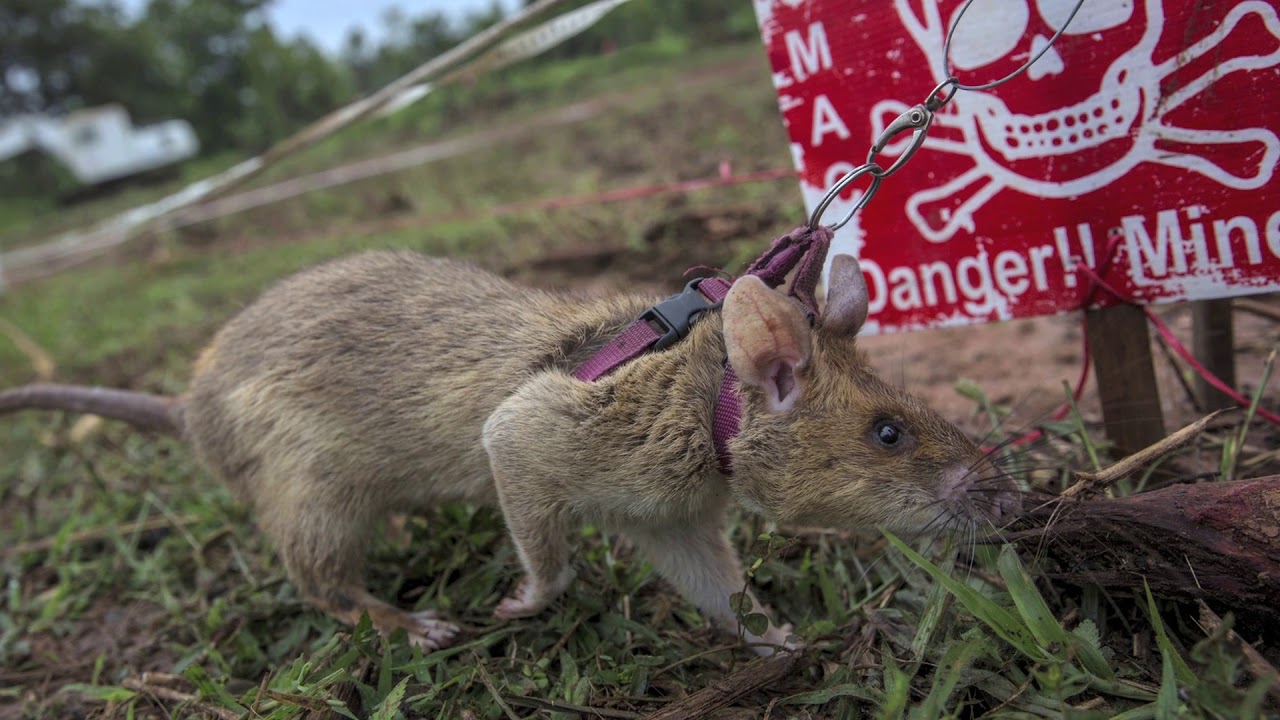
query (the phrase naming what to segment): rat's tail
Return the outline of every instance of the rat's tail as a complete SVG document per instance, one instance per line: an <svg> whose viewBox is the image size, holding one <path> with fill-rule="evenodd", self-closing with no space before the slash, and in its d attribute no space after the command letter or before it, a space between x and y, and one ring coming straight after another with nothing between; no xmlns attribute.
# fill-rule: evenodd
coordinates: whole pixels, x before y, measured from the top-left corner
<svg viewBox="0 0 1280 720"><path fill-rule="evenodd" d="M182 413L183 403L177 398L124 390L99 387L51 384L31 384L0 392L0 414L27 409L60 410L81 413L89 413L124 421L138 428L163 432L181 436L184 428Z"/></svg>

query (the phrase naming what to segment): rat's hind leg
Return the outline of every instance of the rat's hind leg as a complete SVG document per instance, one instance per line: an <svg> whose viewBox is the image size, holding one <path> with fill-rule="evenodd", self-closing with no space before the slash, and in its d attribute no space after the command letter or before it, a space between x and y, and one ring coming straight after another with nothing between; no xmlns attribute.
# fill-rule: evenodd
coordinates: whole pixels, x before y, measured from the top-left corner
<svg viewBox="0 0 1280 720"><path fill-rule="evenodd" d="M546 607L567 588L576 575L569 562L570 549L566 539L567 528L564 514L551 493L546 492L537 479L532 477L509 478L505 473L498 473L495 462L495 482L499 491L500 504L512 539L525 572L524 577L513 594L503 599L495 609L495 616L504 620L534 615Z"/></svg>
<svg viewBox="0 0 1280 720"><path fill-rule="evenodd" d="M405 629L410 642L426 650L450 646L460 629L456 626L440 619L431 611L412 613L397 608L376 598L367 591L362 578L368 543L376 515L367 509L328 495L323 490L337 487L329 483L314 483L301 493L297 487L285 488L265 503L259 503L258 515L264 528L284 560L290 579L313 604L346 624L355 626L363 613L368 613L374 627L388 637L397 629Z"/></svg>
<svg viewBox="0 0 1280 720"><path fill-rule="evenodd" d="M353 626L359 622L362 614L367 613L374 627L385 636L389 636L397 629L404 629L410 643L428 651L451 646L460 630L457 625L440 619L436 611L428 610L409 612L398 609L370 595L359 583L327 589L313 601L317 606L343 622Z"/></svg>

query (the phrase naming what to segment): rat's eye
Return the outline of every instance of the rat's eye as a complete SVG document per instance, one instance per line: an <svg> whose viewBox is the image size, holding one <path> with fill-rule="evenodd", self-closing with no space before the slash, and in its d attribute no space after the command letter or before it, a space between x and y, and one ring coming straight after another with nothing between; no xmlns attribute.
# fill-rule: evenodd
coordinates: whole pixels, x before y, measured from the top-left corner
<svg viewBox="0 0 1280 720"><path fill-rule="evenodd" d="M901 441L903 433L898 426L891 422L886 420L877 421L872 433L878 442L887 447L894 447Z"/></svg>

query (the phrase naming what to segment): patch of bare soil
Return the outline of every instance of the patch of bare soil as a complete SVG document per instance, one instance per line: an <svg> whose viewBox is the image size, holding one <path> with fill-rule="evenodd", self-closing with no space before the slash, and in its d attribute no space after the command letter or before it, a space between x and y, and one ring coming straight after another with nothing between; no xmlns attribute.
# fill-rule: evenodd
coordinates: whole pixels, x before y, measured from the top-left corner
<svg viewBox="0 0 1280 720"><path fill-rule="evenodd" d="M712 208L680 208L652 221L643 231L640 245L600 243L576 245L554 250L536 259L499 269L509 277L536 286L586 289L592 292L603 293L623 289L660 294L675 291L687 281L686 270L697 269L690 277L702 275L729 265L743 244L755 242L786 221L776 209L741 206L723 206Z"/></svg>
<svg viewBox="0 0 1280 720"><path fill-rule="evenodd" d="M950 419L959 420L974 411L974 403L954 390L954 382L962 377L976 382L994 403L1016 409L1006 428L1036 422L1060 407L1065 400L1064 381L1075 387L1083 362L1082 348L1083 322L1081 313L1076 313L976 326L865 338L863 344L877 369L888 378L900 378L903 385L922 397ZM1261 378L1267 355L1280 341L1280 325L1253 314L1234 313L1238 390L1250 396ZM1171 431L1188 424L1214 408L1199 408L1188 391L1189 369L1179 361L1172 361L1152 333L1152 352L1166 430ZM1176 304L1155 309L1183 343L1189 344L1191 335L1190 305ZM1091 373L1079 406L1087 422L1102 421L1095 374ZM1274 410L1280 403L1280 394L1273 390L1264 394L1263 406ZM984 418L973 418L968 424L975 432L988 427Z"/></svg>
<svg viewBox="0 0 1280 720"><path fill-rule="evenodd" d="M70 682L88 682L100 658L107 659L99 674L103 682L112 682L119 671L131 674L172 669L179 659L156 629L168 621L169 613L156 603L138 600L125 603L114 597L97 597L85 611L73 634L48 632L30 635L32 642L25 662L20 660L0 670L0 686L26 686L28 693L11 704L0 704L0 718L25 717L23 706L31 710L51 702L61 703L57 710L58 717L84 717L100 707L100 703L84 703L74 694L55 693L51 690Z"/></svg>

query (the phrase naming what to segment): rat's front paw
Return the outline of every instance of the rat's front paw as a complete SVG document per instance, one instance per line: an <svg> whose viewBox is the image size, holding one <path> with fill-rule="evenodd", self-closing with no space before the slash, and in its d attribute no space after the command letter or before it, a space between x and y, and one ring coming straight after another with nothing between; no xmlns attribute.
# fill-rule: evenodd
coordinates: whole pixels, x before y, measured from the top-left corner
<svg viewBox="0 0 1280 720"><path fill-rule="evenodd" d="M494 614L498 619L509 620L533 615L545 608L548 602L540 597L543 593L538 593L527 576L520 581L512 596L503 599L495 609Z"/></svg>
<svg viewBox="0 0 1280 720"><path fill-rule="evenodd" d="M565 568L555 580L549 583L532 581L528 575L523 578L512 595L502 600L495 609L494 615L500 619L507 620L534 615L547 607L553 599L562 593L575 577L575 572L570 568Z"/></svg>
<svg viewBox="0 0 1280 720"><path fill-rule="evenodd" d="M771 625L752 648L758 654L764 656L771 656L777 652L795 650L803 645L798 638L793 642L787 639L792 634L794 629L792 624L788 623L780 626Z"/></svg>
<svg viewBox="0 0 1280 720"><path fill-rule="evenodd" d="M509 597L504 599L495 607L494 616L503 620L508 620L530 616L536 614L546 607L546 603L532 603L516 597Z"/></svg>

